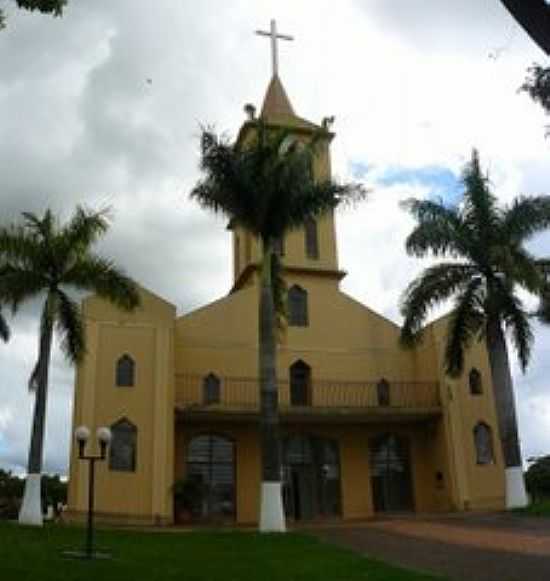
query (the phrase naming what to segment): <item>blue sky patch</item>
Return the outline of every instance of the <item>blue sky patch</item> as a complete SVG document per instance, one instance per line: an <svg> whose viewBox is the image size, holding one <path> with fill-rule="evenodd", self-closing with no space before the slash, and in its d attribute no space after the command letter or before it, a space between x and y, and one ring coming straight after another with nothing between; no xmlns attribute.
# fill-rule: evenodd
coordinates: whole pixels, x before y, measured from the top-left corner
<svg viewBox="0 0 550 581"><path fill-rule="evenodd" d="M356 179L362 179L366 177L368 173L372 168L372 166L366 163L362 162L351 162L351 172L355 180Z"/></svg>
<svg viewBox="0 0 550 581"><path fill-rule="evenodd" d="M460 200L463 190L463 185L460 178L455 175L450 169L444 166L431 165L417 168L410 168L399 166L390 167L385 171L376 179L376 183L387 187L402 184L423 186L430 190L430 197L441 199L446 203L455 204ZM364 179L368 174L374 167L363 163L355 163L353 166L353 174L356 179Z"/></svg>
<svg viewBox="0 0 550 581"><path fill-rule="evenodd" d="M381 185L390 186L401 184L417 184L425 187L430 190L430 196L440 198L449 203L455 203L462 194L463 188L461 181L452 171L445 167L441 166L427 166L416 169L402 168L399 167L388 169L378 181Z"/></svg>

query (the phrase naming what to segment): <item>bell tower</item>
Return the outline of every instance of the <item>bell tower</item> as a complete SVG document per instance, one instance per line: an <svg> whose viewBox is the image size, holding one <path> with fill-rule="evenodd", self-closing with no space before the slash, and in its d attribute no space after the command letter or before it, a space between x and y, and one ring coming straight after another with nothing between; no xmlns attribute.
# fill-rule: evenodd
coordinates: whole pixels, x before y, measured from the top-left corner
<svg viewBox="0 0 550 581"><path fill-rule="evenodd" d="M272 37L272 51L273 73L264 98L259 117L256 116L256 108L251 104L244 106L248 117L240 129L235 147L245 147L256 131L259 120L269 129L289 131L290 139L305 143L311 141L314 137L319 140L319 149L314 161L313 173L316 178L321 180L331 176L330 151L330 144L335 135L330 130L331 118L326 118L318 125L301 117L296 114L278 73L277 39L292 40L292 37L278 34L273 20L270 33L258 30L257 34ZM316 220L311 220L301 229L289 232L278 243L276 249L281 256L287 279L292 279L292 274L315 276L337 284L346 274L338 269L334 216L330 213ZM233 237L234 280L232 291L254 284L258 272L261 259L261 247L258 240L250 233L237 225L229 224Z"/></svg>

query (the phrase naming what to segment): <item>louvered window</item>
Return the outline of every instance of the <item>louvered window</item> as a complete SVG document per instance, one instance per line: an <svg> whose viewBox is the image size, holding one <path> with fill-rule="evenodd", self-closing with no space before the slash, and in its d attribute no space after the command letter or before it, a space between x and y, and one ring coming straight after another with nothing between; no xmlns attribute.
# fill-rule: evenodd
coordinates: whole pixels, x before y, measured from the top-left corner
<svg viewBox="0 0 550 581"><path fill-rule="evenodd" d="M288 324L291 326L299 326L303 327L308 326L309 322L308 311L308 296L307 291L299 286L293 285L288 292Z"/></svg>
<svg viewBox="0 0 550 581"><path fill-rule="evenodd" d="M307 258L312 259L319 259L318 231L317 224L316 220L310 218L306 221L304 226L305 236L305 244L306 254Z"/></svg>

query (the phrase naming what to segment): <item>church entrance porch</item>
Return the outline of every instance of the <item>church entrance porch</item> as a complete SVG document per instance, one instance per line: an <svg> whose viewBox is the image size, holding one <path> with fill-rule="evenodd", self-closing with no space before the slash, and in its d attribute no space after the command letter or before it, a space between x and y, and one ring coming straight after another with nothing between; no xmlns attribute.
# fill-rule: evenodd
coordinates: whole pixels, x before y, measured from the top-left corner
<svg viewBox="0 0 550 581"><path fill-rule="evenodd" d="M439 430L433 422L369 424L288 423L283 420L281 424L282 481L284 510L289 523L342 519L367 519L379 512L434 512L450 510L448 467L444 461L444 443L440 437ZM245 525L257 525L260 500L261 464L259 425L253 421L190 422L187 417L176 422L175 480L199 479L204 495L194 505L192 522L227 522Z"/></svg>

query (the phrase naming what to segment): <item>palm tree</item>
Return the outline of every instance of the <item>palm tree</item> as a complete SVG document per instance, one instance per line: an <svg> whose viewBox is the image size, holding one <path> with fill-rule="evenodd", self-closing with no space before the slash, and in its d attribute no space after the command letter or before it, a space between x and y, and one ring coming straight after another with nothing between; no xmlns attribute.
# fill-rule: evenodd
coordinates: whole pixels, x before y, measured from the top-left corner
<svg viewBox="0 0 550 581"><path fill-rule="evenodd" d="M38 296L45 296L41 315L38 360L29 380L29 387L36 392L26 484L23 502L19 516L19 523L41 525L40 489L48 377L53 334L55 328L60 338L60 345L68 360L73 364L81 361L85 353L85 337L81 311L78 304L67 292L69 288L81 291L92 291L125 310L132 310L140 303L136 284L111 262L92 253L90 248L108 230L109 222L106 211L92 212L79 207L68 223L62 226L48 209L41 218L31 213L24 213L22 225L13 225L0 229L0 304L9 305L15 313L23 302Z"/></svg>
<svg viewBox="0 0 550 581"><path fill-rule="evenodd" d="M550 115L550 66L544 67L536 63L527 69L527 76L520 90L526 92L535 103L539 104L547 115ZM546 137L550 136L550 125L546 125Z"/></svg>
<svg viewBox="0 0 550 581"><path fill-rule="evenodd" d="M225 139L208 130L203 131L201 138L201 167L204 177L192 190L191 195L202 207L224 215L236 224L245 228L259 239L262 248L261 279L259 302L259 356L262 466L262 477L260 531L285 531L281 492L281 464L279 439L278 398L276 376L276 316L275 303L280 304L280 265L278 257L273 250L274 243L288 231L302 227L307 219L318 217L332 210L341 203L362 198L365 193L361 186L354 184L338 184L329 179L316 181L311 168L323 136L322 132L308 145L290 145L292 138L288 131L277 131L270 129L261 121L257 121L254 139L242 148L234 147Z"/></svg>
<svg viewBox="0 0 550 581"><path fill-rule="evenodd" d="M402 313L405 318L401 338L406 346L414 345L421 335L421 328L430 309L443 301L454 298L454 305L449 320L445 353L446 371L451 376L457 377L463 372L465 352L474 340L485 340L487 348L492 376L501 443L506 469L506 499L508 508L526 503L512 380L504 331L509 333L523 371L528 367L533 339L530 316L518 294L520 288L540 298L546 292L550 261L536 258L523 246L531 237L550 226L550 196L518 197L511 204L501 209L489 188L489 180L482 175L478 155L474 149L471 160L466 166L463 175L465 189L462 202L457 206L446 206L442 202L410 200L404 204L418 223L406 242L407 253L420 257L429 255L452 258L428 268L407 287L402 300Z"/></svg>

